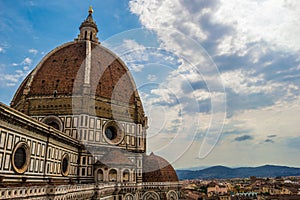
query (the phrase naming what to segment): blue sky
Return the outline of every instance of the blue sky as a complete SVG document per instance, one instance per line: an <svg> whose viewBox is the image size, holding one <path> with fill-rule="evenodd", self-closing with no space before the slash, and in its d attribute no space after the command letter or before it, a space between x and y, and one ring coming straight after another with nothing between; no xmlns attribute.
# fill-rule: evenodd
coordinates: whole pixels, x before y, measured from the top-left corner
<svg viewBox="0 0 300 200"><path fill-rule="evenodd" d="M217 165L238 166L254 166L266 164L288 165L300 167L298 156L300 152L299 114L300 110L300 3L296 0L267 0L263 1L247 0L242 1L230 0L141 0L81 1L77 0L51 1L42 0L22 1L10 1L0 0L0 101L9 104L19 84L47 53L56 47L77 37L79 24L86 18L89 5L93 5L94 11L93 16L99 28L98 36L103 45L113 50L126 62L134 77L147 114L149 118L148 143L149 150L165 157L177 168Z"/></svg>

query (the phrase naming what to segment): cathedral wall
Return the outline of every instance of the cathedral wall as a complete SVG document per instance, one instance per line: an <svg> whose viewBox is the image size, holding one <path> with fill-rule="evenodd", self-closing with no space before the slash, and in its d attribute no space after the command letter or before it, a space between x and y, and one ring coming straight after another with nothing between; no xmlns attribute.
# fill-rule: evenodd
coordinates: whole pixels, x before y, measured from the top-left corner
<svg viewBox="0 0 300 200"><path fill-rule="evenodd" d="M78 146L75 141L70 138L61 137L61 132L40 123L16 111L1 104L0 107L0 169L1 177L0 182L7 183L46 182L44 183L53 182L58 180L66 182L71 178L75 178L77 174Z"/></svg>
<svg viewBox="0 0 300 200"><path fill-rule="evenodd" d="M123 132L119 142L115 144L105 137L104 128L113 121L103 118L99 118L94 116L90 116L85 114L79 115L62 115L56 116L52 115L48 116L34 116L33 118L45 123L56 121L58 125L58 129L62 131L67 136L69 136L77 140L84 145L84 148L78 152L78 172L75 172L76 167L71 167L72 174L78 173L78 179L81 182L93 182L96 176L93 164L98 160L101 160L102 158L107 152L106 148L109 150L116 148L120 148L126 151L123 152L125 155L127 151L137 153L128 153L127 157L136 165L134 172L131 171L131 180L138 181L142 181L142 157L141 153L143 153L145 149L145 128L140 124L136 124L122 121L118 122ZM119 178L117 180L122 182L122 172L123 168L117 168ZM60 172L51 170L46 173L56 176ZM48 158L56 164L59 160L51 158ZM49 151L55 151L55 145L50 147L54 149ZM108 171L112 168L109 168L104 171ZM107 177L105 181L110 180ZM51 166L54 164L48 164Z"/></svg>
<svg viewBox="0 0 300 200"><path fill-rule="evenodd" d="M60 127L57 127L60 131L39 121L45 122L49 118L42 116L36 117L34 119L5 106L0 105L0 169L1 177L0 182L7 183L25 183L42 182L46 183L71 182L89 183L94 182L129 182L134 183L142 181L142 153L136 152L138 142L137 138L143 136L143 127L132 123L120 122L120 126L124 128L124 137L118 145L113 146L109 144L103 133L103 125L110 122L109 120L92 117L87 115L69 116L50 116L49 121L61 120ZM98 180L97 168L94 165L97 160L101 161L107 152L115 148L120 149L124 149L123 153L134 165L112 165L102 168L103 172L103 176L102 180ZM74 128L77 132L76 137L81 139L79 142L62 131L70 130L71 133ZM25 170L16 169L14 164L18 158L25 161L19 168L25 168ZM16 152L21 143L27 153L23 152L16 159ZM98 131L99 136L98 143L95 137L84 136L85 133L95 134ZM114 180L110 177L111 170L116 170L116 176ZM87 145L83 147L80 146L80 142ZM93 141L88 139L93 137Z"/></svg>

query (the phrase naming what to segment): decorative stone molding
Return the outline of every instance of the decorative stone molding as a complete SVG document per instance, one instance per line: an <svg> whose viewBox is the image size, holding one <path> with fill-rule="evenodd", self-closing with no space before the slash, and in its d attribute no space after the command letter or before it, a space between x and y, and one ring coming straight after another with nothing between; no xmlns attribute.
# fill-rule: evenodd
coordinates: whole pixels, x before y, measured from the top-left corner
<svg viewBox="0 0 300 200"><path fill-rule="evenodd" d="M178 200L178 195L174 190L170 190L167 194L167 200Z"/></svg>
<svg viewBox="0 0 300 200"><path fill-rule="evenodd" d="M154 191L150 191L148 192L147 192L143 195L142 200L150 200L148 199L156 200L160 200L160 198L158 194Z"/></svg>
<svg viewBox="0 0 300 200"><path fill-rule="evenodd" d="M163 193L167 194L167 200L169 200L170 195L178 199L178 193L175 197L174 191L176 193L174 189L171 188L176 187L177 189L180 185L173 183L143 183L139 184L133 183L120 184L112 183L103 183L99 184L94 184L50 185L46 185L26 187L22 187L0 188L0 200L15 199L36 199L40 200L47 199L85 199L89 200L94 199L104 199L109 196L114 195L122 196L124 200L139 200L137 199L146 200L152 199L155 200L159 200L161 199L158 193L164 192ZM163 191L159 189L159 186L165 186ZM149 185L152 188L149 192ZM121 193L116 193L117 190Z"/></svg>

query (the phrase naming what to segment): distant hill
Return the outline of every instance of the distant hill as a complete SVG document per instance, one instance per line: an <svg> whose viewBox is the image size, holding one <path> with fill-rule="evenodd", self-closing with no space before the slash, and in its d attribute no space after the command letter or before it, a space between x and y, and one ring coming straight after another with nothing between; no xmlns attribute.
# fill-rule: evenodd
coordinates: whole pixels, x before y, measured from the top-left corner
<svg viewBox="0 0 300 200"><path fill-rule="evenodd" d="M264 166L256 167L247 167L231 168L223 166L215 166L200 170L176 170L178 176L180 180L189 179L210 179L217 178L215 179L232 178L246 178L251 176L262 177L266 177L289 176L300 176L300 168L296 168L283 166L265 165Z"/></svg>

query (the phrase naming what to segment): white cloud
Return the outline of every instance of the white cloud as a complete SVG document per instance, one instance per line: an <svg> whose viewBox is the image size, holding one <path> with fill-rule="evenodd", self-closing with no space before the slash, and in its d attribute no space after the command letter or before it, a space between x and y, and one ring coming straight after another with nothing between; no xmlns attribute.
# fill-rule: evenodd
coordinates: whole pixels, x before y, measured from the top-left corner
<svg viewBox="0 0 300 200"><path fill-rule="evenodd" d="M298 117L300 110L300 97L299 97L293 101L279 101L274 105L262 109L254 110L246 110L235 115L230 121L230 123L239 122L244 129L252 129L252 135L259 140L263 140L269 135L276 135L280 138L299 136L299 131L298 127L299 122Z"/></svg>
<svg viewBox="0 0 300 200"><path fill-rule="evenodd" d="M22 62L22 64L29 65L33 62L32 61L29 57L26 57Z"/></svg>
<svg viewBox="0 0 300 200"><path fill-rule="evenodd" d="M29 65L33 64L32 63L32 59L28 57L26 57L23 61L19 63L14 62L10 65L15 67L19 66L23 66L23 68L26 72L29 68Z"/></svg>
<svg viewBox="0 0 300 200"><path fill-rule="evenodd" d="M108 48L115 52L123 61L125 61L128 67L135 72L141 72L141 71L144 67L144 65L140 63L147 61L148 61L148 54L144 51L147 51L146 47L141 44L137 43L135 40L127 39L123 39L121 44L117 45L113 45L112 43L107 43Z"/></svg>
<svg viewBox="0 0 300 200"><path fill-rule="evenodd" d="M200 111L197 100L202 100L210 98L211 107L215 108L209 116L215 121L207 125L210 129L207 139L204 143L203 148L199 154L201 157L204 156L211 150L213 143L217 141L219 128L221 128L225 113L224 94L223 86L216 67L201 45L196 41L202 41L208 39L208 33L199 26L199 22L205 11L195 12L191 14L189 10L185 7L181 1L177 0L164 0L166 1L152 0L148 1L142 0L132 0L130 3L130 8L132 12L138 15L143 26L154 31L157 35L161 43L160 47L166 51L172 52L177 58L181 65L168 76L166 77L166 81L156 89L151 90L152 94L156 95L154 102L158 103L163 102L174 106L165 110L168 114L177 104L183 107L181 112L183 116L190 119L192 123L190 124L183 123L181 127L184 132L196 133L189 129L193 128L198 129L200 125L196 122ZM199 80L205 82L208 89L211 94L215 93L217 95L210 95L200 90L196 92L192 85ZM187 91L184 91L182 87L184 84ZM201 92L204 96L200 98ZM218 112L223 114L216 115ZM180 12L180 17L177 16ZM195 91L189 93L188 91Z"/></svg>
<svg viewBox="0 0 300 200"><path fill-rule="evenodd" d="M24 65L23 70L28 71L29 70L29 66L25 66Z"/></svg>
<svg viewBox="0 0 300 200"><path fill-rule="evenodd" d="M141 64L129 63L128 62L128 66L132 71L137 72L141 72L144 67L145 66Z"/></svg>
<svg viewBox="0 0 300 200"><path fill-rule="evenodd" d="M204 16L208 15L212 17L212 21L216 27L221 24L228 26L234 30L231 34L220 40L218 45L220 54L235 54L244 55L249 48L248 44L265 41L267 46L273 46L273 48L290 49L297 51L300 50L300 2L296 0L255 1L251 0L238 1L234 0L221 0L216 8L205 8L201 7L204 2L198 1L190 1L188 6L186 2L177 0L166 0L162 2L158 0L131 0L129 5L132 12L138 15L142 24L147 28L152 28L156 27L161 29L158 33L159 37L165 40L170 39L170 35L167 30L175 30L181 32L190 37L199 41L203 41L208 38L207 27L201 27L200 23ZM198 10L192 11L186 7L191 7ZM180 17L177 16L180 12Z"/></svg>
<svg viewBox="0 0 300 200"><path fill-rule="evenodd" d="M35 56L38 52L38 50L31 48L33 49L29 49L28 52L34 54Z"/></svg>
<svg viewBox="0 0 300 200"><path fill-rule="evenodd" d="M272 45L273 48L290 49L296 51L300 50L300 34L299 36L300 28L300 2L296 0L283 0L263 1L243 0L245 1L227 0L221 0L219 10L213 14L213 19L218 23L227 25L234 28L235 33L227 36L219 46L219 48L222 54L231 54L237 52L241 54L247 50L247 44L264 41L266 41L268 46Z"/></svg>
<svg viewBox="0 0 300 200"><path fill-rule="evenodd" d="M5 51L3 47L0 47L0 53L4 53Z"/></svg>
<svg viewBox="0 0 300 200"><path fill-rule="evenodd" d="M299 161L292 156L297 152L287 143L288 139L296 138L299 137L299 122L298 117L300 110L300 98L287 102L279 102L272 106L257 110L246 110L237 114L231 118L225 120L225 129L220 141L217 144L212 152L206 157L202 159L197 159L197 153L202 144L201 141L195 141L189 150L185 152L183 156L175 163L175 167L184 167L210 165L214 165L219 164L231 166L255 166L268 164L289 165L299 166ZM245 135L252 136L253 140L245 142L233 142L235 138ZM264 142L269 138L270 134L277 137L272 138L273 143L268 143ZM228 130L229 134L226 133Z"/></svg>
<svg viewBox="0 0 300 200"><path fill-rule="evenodd" d="M274 148L260 148L256 146L277 128L276 133L284 133L286 128L292 132L291 136L295 136L297 128L297 112L293 112L281 102L291 103L291 99L295 100L295 91L299 88L296 84L289 82L280 82L280 80L269 80L271 75L265 73L265 68L275 68L279 66L272 66L276 60L272 59L261 60L262 56L267 55L271 52L291 51L293 53L300 50L300 9L300 2L293 0L257 1L249 0L242 1L230 0L215 1L215 6L202 7L204 1L191 1L169 0L162 1L156 0L130 0L130 11L137 15L143 26L154 31L161 42L161 48L171 52L181 59L181 66L166 77L164 82L155 89L151 90L153 96L148 96L144 103L148 101L145 106L145 111L156 103L163 102L171 104L179 100L179 104L172 105L174 109L181 105L181 113L187 119L193 120L199 116L192 112L182 113L185 107L184 98L200 101L212 99L224 99L224 94L220 85L218 72L205 54L200 44L196 45L189 39L193 39L197 42L206 42L217 48L216 55L221 56L226 54L238 59L247 55L239 69L230 70L230 58L228 62L228 69L220 75L225 86L234 92L245 97L252 94L261 93L278 102L276 105L258 109L253 105L251 110L242 110L227 120L226 125L230 126L238 122L242 127L233 127L238 131L245 130L249 131L249 135L255 139L255 144L247 146L234 146L230 143L235 137L224 140L222 145L213 152L214 156L207 162L214 163L227 163L231 161L235 164L256 164L262 162L275 162L281 159L268 158ZM209 113L198 113L204 120L204 125L196 126L203 132L214 127L209 123L224 123L219 116L216 121ZM182 165L193 162L193 158L198 156L199 146L210 148L211 141L204 145L196 141L197 151L191 153ZM191 86L199 80L206 83L207 89L196 89ZM194 126L183 122L181 128L182 133L195 133L187 128ZM171 116L173 111L170 107L162 107L163 114ZM261 159L254 157L263 152L269 152L266 156ZM218 35L218 27L225 27L229 29ZM184 91L182 87L184 81L185 82L191 92ZM284 118L283 123L277 123L276 116ZM213 133L206 138L217 139L217 134ZM168 131L175 124L166 122ZM181 139L182 144L188 143L187 138ZM157 112L154 118L160 118L161 112ZM164 153L172 157L171 150ZM211 41L211 34L217 38ZM293 115L292 123L287 121ZM282 152L277 155L288 156ZM246 159L236 160L240 156ZM191 64L194 67L188 67L187 63ZM252 154L248 160L249 151ZM288 95L294 98L287 99ZM283 114L277 114L280 110ZM150 148L154 145L150 142ZM261 73L257 71L260 67ZM286 148L281 145L281 149ZM221 162L220 157L224 158ZM173 115L177 116L174 111Z"/></svg>
<svg viewBox="0 0 300 200"><path fill-rule="evenodd" d="M131 50L129 51L136 50L140 50L142 51L146 49L145 46L142 45L138 43L134 40L128 39L124 39L126 40L123 40L124 49Z"/></svg>
<svg viewBox="0 0 300 200"><path fill-rule="evenodd" d="M151 0L147 1L143 0L131 0L130 3L130 8L133 13L138 15L141 22L143 26L156 32L157 35L162 43L162 48L166 50L174 53L180 57L187 57L189 60L189 62L197 63L201 61L201 56L194 60L189 56L196 52L195 48L195 44L190 44L196 42L191 40L191 38L196 39L196 41L201 41L207 38L207 33L200 28L198 20L199 20L201 16L201 12L191 14L179 0L167 0L163 1L155 0ZM178 17L178 13L180 13L180 17Z"/></svg>
<svg viewBox="0 0 300 200"><path fill-rule="evenodd" d="M138 15L142 24L148 28L155 28L155 27L164 29L176 29L180 31L192 33L200 39L204 39L208 36L199 28L198 24L193 23L200 18L202 12L195 14L193 17L186 8L182 5L180 1L176 0L167 0L163 1L155 0L132 0L129 5L132 12ZM180 13L180 17L178 17L178 13Z"/></svg>
<svg viewBox="0 0 300 200"><path fill-rule="evenodd" d="M6 83L7 88L8 87L12 87L16 86L16 83Z"/></svg>
<svg viewBox="0 0 300 200"><path fill-rule="evenodd" d="M21 80L25 78L25 77L28 73L28 70L16 70L14 74L0 74L0 82L2 86L5 86L10 87L18 85L18 84Z"/></svg>
<svg viewBox="0 0 300 200"><path fill-rule="evenodd" d="M156 81L157 80L157 76L152 74L149 74L147 77L148 80L151 81Z"/></svg>
<svg viewBox="0 0 300 200"><path fill-rule="evenodd" d="M15 86L19 84L21 80L23 80L29 72L30 68L30 63L31 65L32 61L29 57L27 57L20 63L13 63L10 65L16 68L13 74L1 73L0 76L0 85L3 86L11 87Z"/></svg>
<svg viewBox="0 0 300 200"><path fill-rule="evenodd" d="M277 83L267 82L262 74L258 75L257 74L256 75L254 70L247 71L242 69L236 69L238 70L230 71L221 74L221 77L226 88L231 88L235 93L243 95L244 94L250 94L263 92L264 93L269 93L269 94L273 92L277 89L280 88L282 89L284 85L280 83Z"/></svg>
<svg viewBox="0 0 300 200"><path fill-rule="evenodd" d="M223 87L218 78L218 71L216 67L207 53L197 41L201 41L207 38L207 34L199 25L199 21L203 13L199 12L190 13L180 0L167 0L162 2L158 0L152 0L148 1L142 0L132 0L130 3L130 8L132 12L138 15L141 22L145 27L151 29L157 34L158 38L161 43L160 47L166 51L171 52L180 59L178 61L184 62L180 67L176 73L186 73L186 76L191 76L187 79L191 81L194 75L195 81L199 80L198 76L200 75L200 79L204 79L207 83L207 85L212 85L213 81L216 88L219 81L219 87ZM193 65L188 69L192 69L192 73L186 72L186 65ZM209 78L213 76L217 77L213 80ZM178 17L178 13L180 13L180 17ZM212 91L212 87L208 89Z"/></svg>
<svg viewBox="0 0 300 200"><path fill-rule="evenodd" d="M19 74L11 75L12 74L7 74L3 76L3 78L6 82L7 81L14 83L17 83L18 82Z"/></svg>
<svg viewBox="0 0 300 200"><path fill-rule="evenodd" d="M156 88L150 90L149 95L141 95L147 115L150 113L149 118L152 122L148 131L148 135L156 135L156 137L149 138L149 148L153 151L162 155L167 153L170 160L176 159L179 154L181 155L196 138L200 138L203 139L205 132L207 138L203 145L203 147L199 153L201 157L207 155L218 140L219 132L222 127L222 121L224 120L224 106L223 110L221 105L224 105L224 92L208 92L205 88L197 88L197 81L203 81L203 76L196 71L195 67L182 61L180 67L170 72L163 82L159 83ZM208 100L207 105L214 108L209 112L201 110L199 103L199 101L204 101ZM200 137L199 132L204 134ZM172 154L171 152L177 152Z"/></svg>

